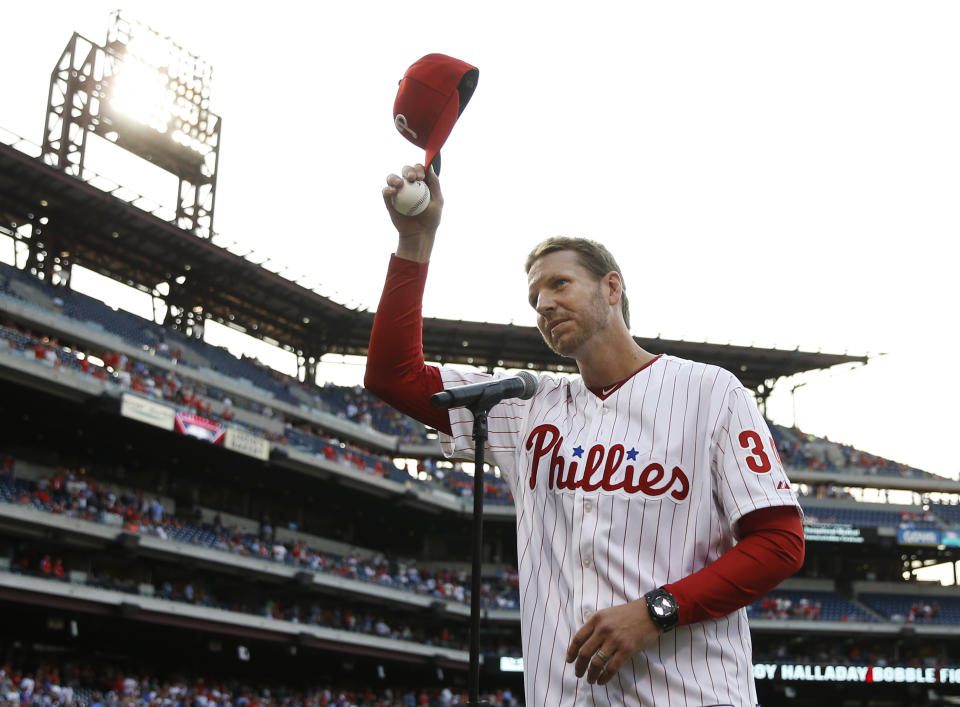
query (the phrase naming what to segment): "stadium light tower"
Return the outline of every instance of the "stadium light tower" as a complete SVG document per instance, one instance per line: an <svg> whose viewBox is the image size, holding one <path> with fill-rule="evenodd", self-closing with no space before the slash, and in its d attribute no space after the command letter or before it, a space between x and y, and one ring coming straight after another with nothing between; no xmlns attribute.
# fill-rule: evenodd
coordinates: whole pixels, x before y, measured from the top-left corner
<svg viewBox="0 0 960 707"><path fill-rule="evenodd" d="M85 181L89 175L84 163L88 134L92 133L115 144L175 175L179 181L175 225L206 239L212 237L221 118L209 110L212 66L171 40L139 22L126 19L119 11L112 13L105 44L100 46L74 32L52 73L42 153L46 163Z"/></svg>

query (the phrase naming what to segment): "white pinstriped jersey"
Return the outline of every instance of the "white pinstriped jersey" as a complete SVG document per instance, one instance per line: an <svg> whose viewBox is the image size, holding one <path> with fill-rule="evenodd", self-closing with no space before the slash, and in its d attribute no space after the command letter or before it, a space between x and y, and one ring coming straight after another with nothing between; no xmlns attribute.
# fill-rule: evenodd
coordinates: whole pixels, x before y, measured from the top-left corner
<svg viewBox="0 0 960 707"><path fill-rule="evenodd" d="M490 411L488 449L509 483L516 504L525 690L527 707L594 705L681 707L728 705L753 707L757 702L752 667L751 641L744 608L727 616L673 629L631 660L603 687L577 678L564 655L574 633L595 611L641 598L647 591L682 578L712 563L735 543L733 528L741 516L759 508L785 505L798 507L767 427L750 395L733 375L721 368L663 355L602 399L588 390L581 380L540 375L538 391L530 401L507 400ZM472 451L472 415L463 408L449 411L453 436L441 435L445 454ZM488 380L490 375L441 369L445 388Z"/></svg>

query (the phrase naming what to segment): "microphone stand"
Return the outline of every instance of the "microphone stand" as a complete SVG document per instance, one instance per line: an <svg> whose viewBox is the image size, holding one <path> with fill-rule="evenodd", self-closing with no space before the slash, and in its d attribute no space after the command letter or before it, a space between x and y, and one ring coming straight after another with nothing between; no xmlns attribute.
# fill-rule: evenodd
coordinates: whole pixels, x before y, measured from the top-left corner
<svg viewBox="0 0 960 707"><path fill-rule="evenodd" d="M483 543L483 479L484 449L488 436L488 412L501 398L493 394L486 393L466 408L471 411L474 419L472 436L475 444L474 498L473 511L473 533L471 595L470 648L469 661L469 698L468 707L489 707L490 702L479 702L480 619L481 558Z"/></svg>

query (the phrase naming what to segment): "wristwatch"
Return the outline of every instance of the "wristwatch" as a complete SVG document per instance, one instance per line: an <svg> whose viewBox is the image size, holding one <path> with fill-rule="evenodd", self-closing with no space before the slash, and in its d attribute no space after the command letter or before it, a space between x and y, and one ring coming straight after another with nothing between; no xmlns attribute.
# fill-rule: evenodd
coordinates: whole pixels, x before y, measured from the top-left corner
<svg viewBox="0 0 960 707"><path fill-rule="evenodd" d="M645 599L649 614L652 620L662 632L670 632L679 622L679 608L676 598L668 591L663 586L645 594Z"/></svg>

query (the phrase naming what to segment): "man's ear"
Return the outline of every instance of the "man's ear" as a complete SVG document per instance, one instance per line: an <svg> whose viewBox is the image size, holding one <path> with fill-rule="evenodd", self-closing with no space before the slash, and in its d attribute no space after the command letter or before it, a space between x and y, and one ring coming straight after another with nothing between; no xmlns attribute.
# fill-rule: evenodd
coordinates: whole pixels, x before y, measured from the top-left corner
<svg viewBox="0 0 960 707"><path fill-rule="evenodd" d="M602 283L604 288L604 292L611 306L620 304L622 296L622 280L619 274L615 271L611 271L604 276Z"/></svg>

